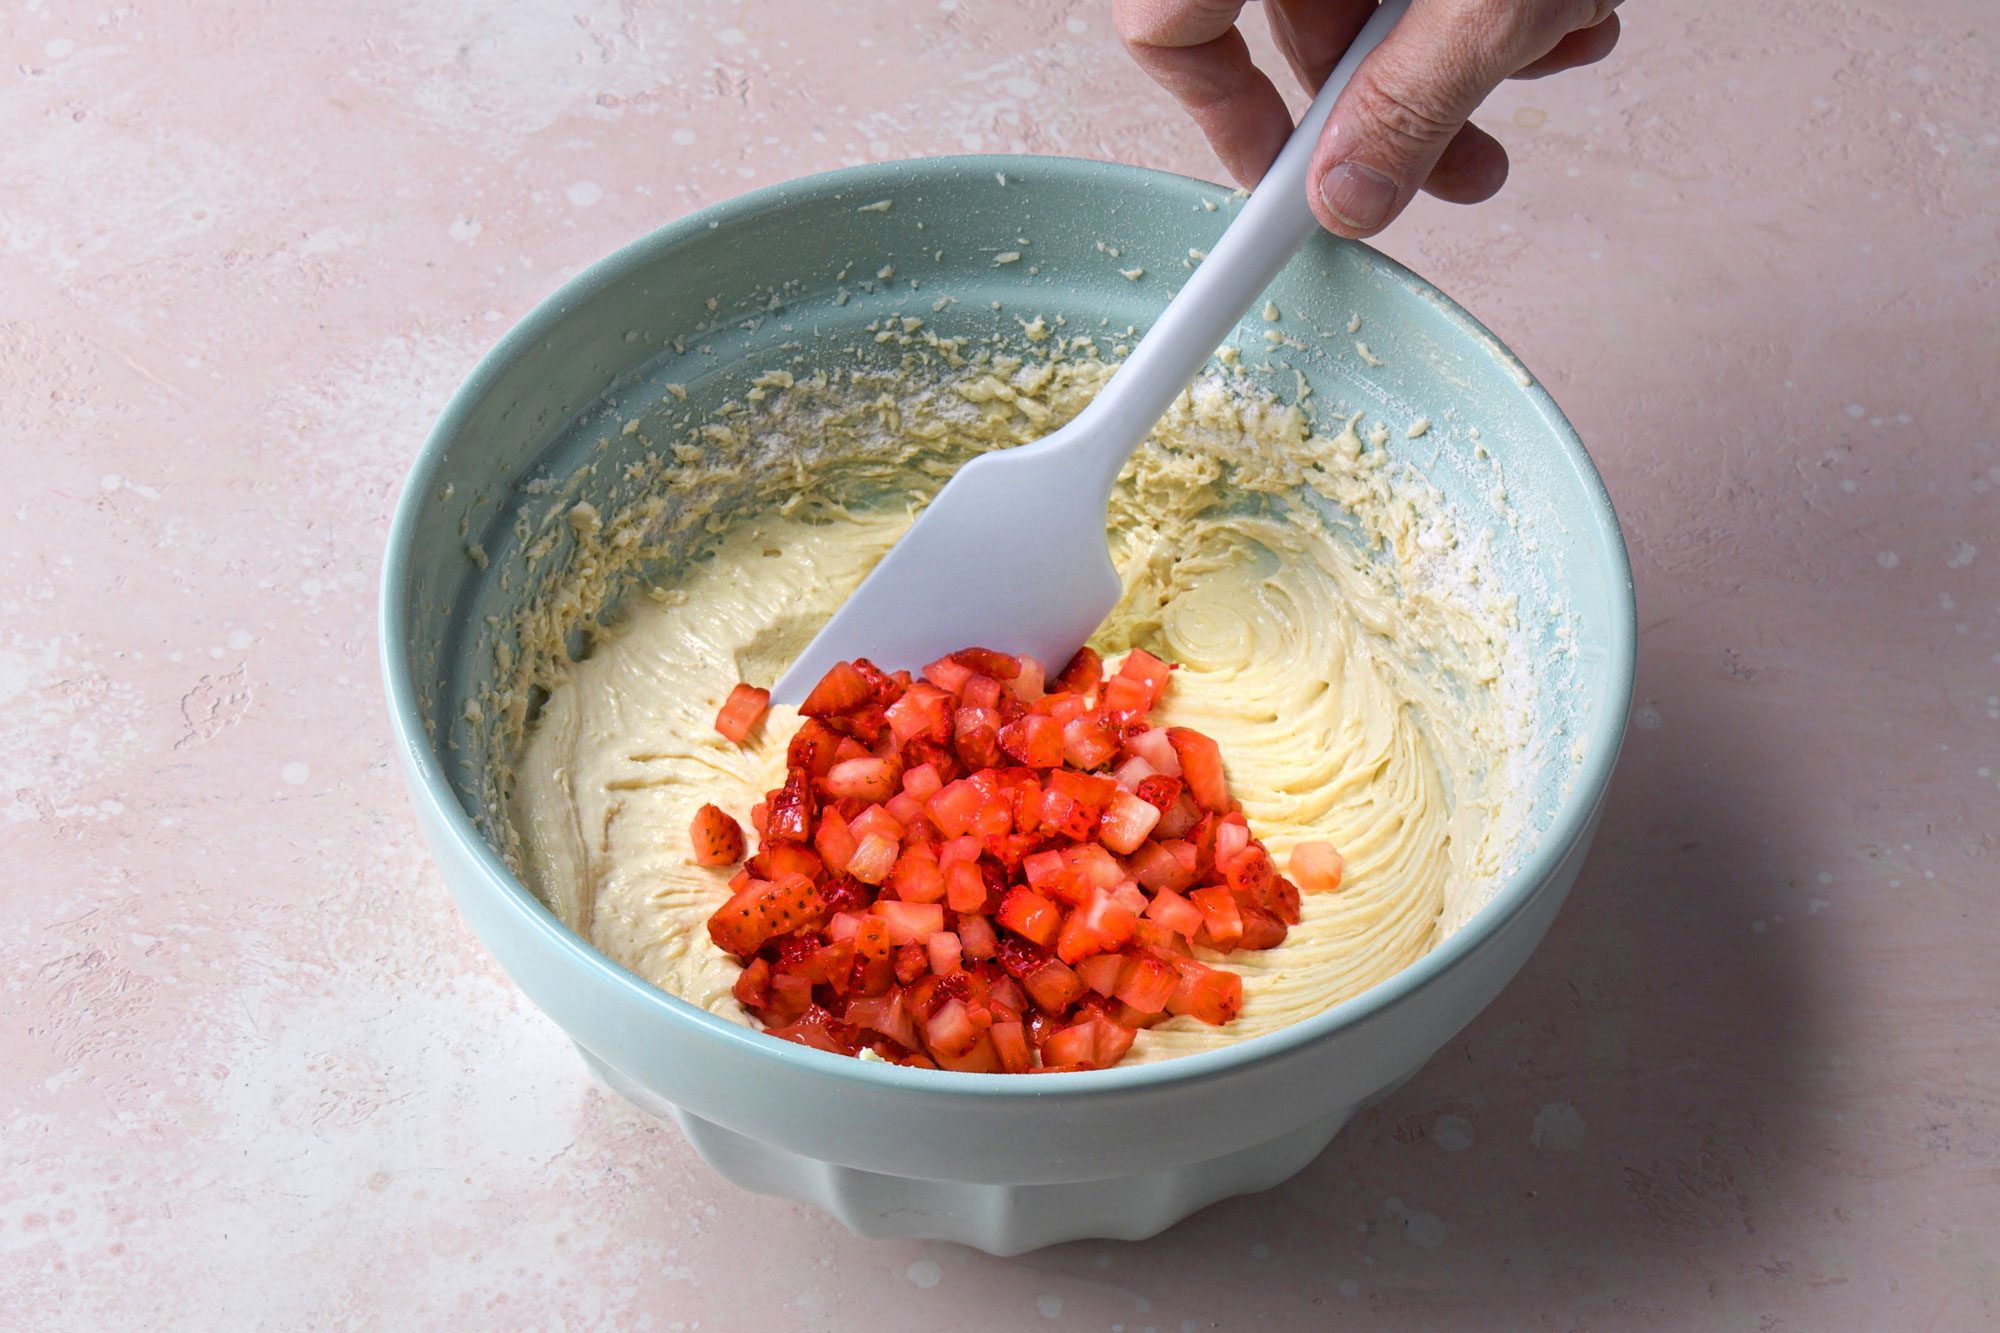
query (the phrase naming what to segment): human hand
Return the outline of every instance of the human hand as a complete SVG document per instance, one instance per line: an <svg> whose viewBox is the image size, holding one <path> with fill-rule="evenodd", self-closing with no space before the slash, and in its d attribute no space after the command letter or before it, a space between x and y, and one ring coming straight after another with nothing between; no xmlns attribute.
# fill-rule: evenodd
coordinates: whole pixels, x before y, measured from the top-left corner
<svg viewBox="0 0 2000 1333"><path fill-rule="evenodd" d="M1485 97L1507 77L1532 78L1595 62L1610 52L1619 35L1618 0L1414 0L1406 14L1353 74L1321 136L1308 174L1310 206L1324 227L1355 239L1378 233L1405 208L1419 188L1450 202L1474 203L1493 196L1504 182L1509 165L1502 145L1468 119ZM1263 175L1292 131L1291 117L1271 80L1253 62L1235 21L1247 0L1113 0L1117 31L1140 67L1181 102L1237 182L1249 187ZM1307 90L1316 92L1376 6L1376 0L1265 0L1266 16L1279 49Z"/></svg>

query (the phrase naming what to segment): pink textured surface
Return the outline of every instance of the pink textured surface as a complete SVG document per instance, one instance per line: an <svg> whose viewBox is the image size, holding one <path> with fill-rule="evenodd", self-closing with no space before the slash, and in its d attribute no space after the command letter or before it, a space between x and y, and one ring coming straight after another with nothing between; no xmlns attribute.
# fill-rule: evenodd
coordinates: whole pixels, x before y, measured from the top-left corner
<svg viewBox="0 0 2000 1333"><path fill-rule="evenodd" d="M1404 1325L1990 1328L2000 1316L2000 1033L1994 888L2000 881L2000 261L2000 41L1991 0L1632 4L1625 48L1599 71L1505 89L1485 114L1517 164L1502 200L1472 212L1423 203L1385 245L1486 318L1545 378L1593 446L1629 526L1644 622L1636 724L1596 854L1546 946L1489 1013L1291 1185L1216 1208L1149 1244L1077 1245L1003 1262L941 1245L863 1243L806 1209L736 1193L664 1128L594 1090L559 1032L517 996L463 928L419 848L386 751L371 632L378 550L398 480L430 420L484 346L567 273L665 219L755 185L860 160L972 150L1066 152L1212 174L1205 148L1117 51L1097 3L394 3L168 6L22 5L0 13L0 552L0 983L0 1306L16 1326L627 1322L646 1327L1114 1328L1305 1327L1372 1312Z"/></svg>

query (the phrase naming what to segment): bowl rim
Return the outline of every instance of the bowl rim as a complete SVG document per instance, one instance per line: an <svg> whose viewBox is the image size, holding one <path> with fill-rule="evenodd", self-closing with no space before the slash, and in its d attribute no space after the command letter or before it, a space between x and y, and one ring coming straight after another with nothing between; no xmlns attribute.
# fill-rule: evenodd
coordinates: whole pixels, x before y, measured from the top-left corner
<svg viewBox="0 0 2000 1333"><path fill-rule="evenodd" d="M413 798L461 859L479 871L478 892L489 894L556 959L628 994L625 998L746 1055L879 1090L978 1098L1102 1097L1217 1078L1259 1062L1272 1061L1362 1024L1440 979L1507 926L1590 830L1623 742L1632 695L1636 654L1636 601L1623 532L1595 463L1538 376L1521 389L1586 486L1591 530L1598 536L1612 581L1606 644L1607 697L1582 726L1585 751L1577 774L1537 842L1485 904L1428 953L1362 992L1287 1027L1212 1050L1140 1064L1040 1077L917 1069L838 1055L774 1038L681 1000L615 963L553 915L479 833L458 801L423 724L403 630L408 610L409 566L422 511L450 447L480 399L513 364L538 350L549 331L575 308L635 270L730 223L791 203L853 193L880 193L959 173L1019 170L1022 175L1210 195L1230 188L1172 172L1121 163L1047 155L997 154L904 159L846 167L761 187L673 220L582 269L534 307L485 353L448 401L412 463L391 520L381 573L378 634L392 733L407 758ZM1367 250L1372 262L1409 285L1466 330L1520 363L1510 348L1453 299L1398 262L1361 242L1340 241Z"/></svg>

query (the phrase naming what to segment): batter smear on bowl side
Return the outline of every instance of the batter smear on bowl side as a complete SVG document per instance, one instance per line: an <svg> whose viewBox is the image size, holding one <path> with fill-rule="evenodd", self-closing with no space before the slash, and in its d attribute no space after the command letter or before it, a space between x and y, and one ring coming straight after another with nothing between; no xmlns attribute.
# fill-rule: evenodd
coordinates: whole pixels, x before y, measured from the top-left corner
<svg viewBox="0 0 2000 1333"><path fill-rule="evenodd" d="M1173 895L1205 920L1164 908L1221 1003L1184 996L1130 1038L1088 1027L1076 1008L1127 1019L1183 979L1062 957L1061 928L1077 909L1004 855L980 855L983 927L930 931L930 915L959 923L942 855L943 900L923 869L889 899L939 911L870 913L889 935L888 968L942 976L988 949L1016 991L1042 958L1002 960L1003 940L1027 942L1071 973L1022 1016L1053 1009L1082 1034L1057 1047L1058 1066L1143 1061L1188 1054L1278 1030L1369 988L1418 958L1481 905L1510 867L1523 822L1534 687L1509 591L1487 583L1480 534L1462 532L1428 483L1391 457L1388 429L1351 420L1323 435L1296 409L1221 376L1197 381L1128 464L1112 503L1110 541L1125 594L1093 644L1110 683L1172 672L1163 690L1146 689L1146 731L1200 736L1218 748L1238 823L1189 794L1209 837L1264 849L1272 881L1247 868L1239 886L1209 858ZM771 1002L777 969L748 936L710 925L744 889L735 857L759 851L743 824L761 804L769 828L806 716L737 691L773 679L909 524L912 506L970 452L1035 439L1075 412L1112 370L1101 361L997 361L965 367L923 385L801 380L660 471L633 512L573 521L584 554L527 625L508 693L487 711L520 731L517 760L502 773L514 863L556 914L614 961L682 999L739 1022L797 1024L802 1005ZM1107 889L1093 919L1112 930L1177 932L1150 909L1183 873L1150 830L1123 853L1101 830L1088 845ZM906 848L849 803L832 850L892 887ZM1180 794L1158 810L1114 776L1134 756L1188 785L1188 758L1176 749L1128 752L1122 736L1098 763L1073 767L1175 821ZM740 497L681 525L682 555L661 558L662 496L699 513L702 485ZM935 1049L962 1049L964 996L947 994L923 1015L870 1014L885 1024L929 1022L952 999ZM636 570L649 551L642 587L601 627L593 619L620 570ZM926 805L940 795L905 761L884 798ZM823 863L818 814L842 799L822 789L802 845ZM1277 894L1246 927L1234 888ZM995 728L994 768L1033 768L998 738L1013 717ZM858 799L888 777L851 768L842 776ZM1105 812L1133 804L1090 782ZM1211 918L1190 892L1221 885ZM1015 889L1056 905L1055 935L1037 905ZM766 862L760 884L801 871ZM587 627L589 650L573 658L565 645ZM1116 896L1126 880L1140 884L1144 902ZM830 911L809 931L833 943ZM1288 908L1280 876L1306 889ZM959 782L982 766L957 755ZM1048 743L1016 731L1012 748Z"/></svg>

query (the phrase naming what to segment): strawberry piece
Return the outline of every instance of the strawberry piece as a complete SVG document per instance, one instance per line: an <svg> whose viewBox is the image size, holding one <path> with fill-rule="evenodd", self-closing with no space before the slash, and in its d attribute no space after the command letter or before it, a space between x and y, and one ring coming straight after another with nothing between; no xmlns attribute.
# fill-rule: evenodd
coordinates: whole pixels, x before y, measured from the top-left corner
<svg viewBox="0 0 2000 1333"><path fill-rule="evenodd" d="M1046 677L1043 665L1033 657L1021 656L1019 674L1008 683L1010 693L1024 705L1032 705L1046 693Z"/></svg>
<svg viewBox="0 0 2000 1333"><path fill-rule="evenodd" d="M1086 695L1096 690L1103 679L1103 664L1099 654L1086 645L1077 652L1049 686L1051 692L1064 692Z"/></svg>
<svg viewBox="0 0 2000 1333"><path fill-rule="evenodd" d="M741 745L768 710L770 697L768 690L738 682L733 688L721 706L714 722L715 729L732 743Z"/></svg>
<svg viewBox="0 0 2000 1333"><path fill-rule="evenodd" d="M993 1044L1003 1072L1012 1073L1027 1073L1033 1066L1033 1055L1027 1039L1025 1025L1016 1020L1003 1020L994 1022L987 1035Z"/></svg>
<svg viewBox="0 0 2000 1333"><path fill-rule="evenodd" d="M811 838L816 823L817 799L812 788L810 772L803 768L791 768L784 785L769 797L764 836L771 839L805 842Z"/></svg>
<svg viewBox="0 0 2000 1333"><path fill-rule="evenodd" d="M1242 928L1242 935L1236 947L1241 950L1254 951L1275 947L1283 942L1288 933L1285 923L1256 903L1246 901L1247 895L1237 894L1237 899Z"/></svg>
<svg viewBox="0 0 2000 1333"><path fill-rule="evenodd" d="M949 655L950 660L965 666L982 675L1001 681L1009 681L1018 677L1022 669L1022 660L1013 656L990 649L974 647L960 650Z"/></svg>
<svg viewBox="0 0 2000 1333"><path fill-rule="evenodd" d="M921 738L940 743L947 741L951 737L954 702L951 694L926 681L913 684L898 701L887 708L885 714L889 727L900 743Z"/></svg>
<svg viewBox="0 0 2000 1333"><path fill-rule="evenodd" d="M732 988L732 992L737 1000L747 1008L756 1009L767 1003L772 969L768 961L759 957L751 960L739 974Z"/></svg>
<svg viewBox="0 0 2000 1333"><path fill-rule="evenodd" d="M1227 970L1210 968L1192 959L1181 959L1176 963L1181 977L1167 1006L1170 1013L1190 1015L1208 1024L1219 1026L1228 1022L1240 1012L1242 1001L1242 982L1240 976Z"/></svg>
<svg viewBox="0 0 2000 1333"><path fill-rule="evenodd" d="M975 674L967 682L960 695L961 706L998 711L1003 693L1001 682L987 675Z"/></svg>
<svg viewBox="0 0 2000 1333"><path fill-rule="evenodd" d="M1096 1053L1097 1044L1094 1020L1087 1020L1053 1033L1041 1049L1046 1065L1078 1069L1097 1068Z"/></svg>
<svg viewBox="0 0 2000 1333"><path fill-rule="evenodd" d="M1298 844L1292 851L1289 864L1290 876L1300 891L1310 893L1335 891L1340 888L1344 875L1344 857L1331 843L1323 841L1309 841Z"/></svg>
<svg viewBox="0 0 2000 1333"><path fill-rule="evenodd" d="M1161 659L1142 649L1134 648L1128 652L1120 667L1116 678L1138 682L1147 692L1147 709L1164 694L1169 684L1172 667Z"/></svg>
<svg viewBox="0 0 2000 1333"><path fill-rule="evenodd" d="M1112 798L1100 820L1099 835L1104 845L1114 852L1123 855L1136 851L1159 822L1162 812L1157 806L1120 789Z"/></svg>
<svg viewBox="0 0 2000 1333"><path fill-rule="evenodd" d="M796 1022L766 1029L771 1035L838 1054L855 1055L860 1046L852 1028L836 1019L826 1009L812 1004Z"/></svg>
<svg viewBox="0 0 2000 1333"><path fill-rule="evenodd" d="M1179 760L1182 773L1196 802L1209 812L1224 813L1230 809L1226 778L1219 748L1212 739L1188 728L1172 727L1167 729L1167 734Z"/></svg>
<svg viewBox="0 0 2000 1333"><path fill-rule="evenodd" d="M1134 879L1156 896L1163 891L1177 891L1192 886L1196 881L1191 862L1184 868L1181 861L1168 846L1157 842L1146 842L1131 852L1129 862Z"/></svg>
<svg viewBox="0 0 2000 1333"><path fill-rule="evenodd" d="M1266 897L1267 906L1280 920L1288 925L1298 925L1302 921L1300 889L1284 876L1275 876Z"/></svg>
<svg viewBox="0 0 2000 1333"><path fill-rule="evenodd" d="M1158 773L1140 779L1134 790L1135 796L1152 805L1164 815L1176 806L1184 789L1184 782L1179 778Z"/></svg>
<svg viewBox="0 0 2000 1333"><path fill-rule="evenodd" d="M821 679L807 695L798 710L806 717L822 718L849 713L874 701L874 689L868 677L853 662L837 662Z"/></svg>
<svg viewBox="0 0 2000 1333"><path fill-rule="evenodd" d="M1243 925L1240 911L1234 897L1226 887L1213 886L1193 891L1189 896L1190 901L1201 911L1208 936L1216 948L1227 951L1235 947L1242 937Z"/></svg>
<svg viewBox="0 0 2000 1333"><path fill-rule="evenodd" d="M958 662L948 656L924 666L921 674L927 682L955 696L961 693L967 681L978 672L974 668Z"/></svg>
<svg viewBox="0 0 2000 1333"><path fill-rule="evenodd" d="M998 951L998 937L989 918L979 914L960 914L957 923L957 933L960 937L963 957L979 960L993 959Z"/></svg>
<svg viewBox="0 0 2000 1333"><path fill-rule="evenodd" d="M1015 887L1008 890L1001 902L995 918L997 924L1043 947L1054 944L1062 925L1062 914L1053 902L1033 890L1023 887Z"/></svg>
<svg viewBox="0 0 2000 1333"><path fill-rule="evenodd" d="M1155 831L1155 837L1164 840L1184 838L1204 817L1200 809L1189 792L1183 790L1178 798L1170 808L1163 812L1161 820Z"/></svg>
<svg viewBox="0 0 2000 1333"><path fill-rule="evenodd" d="M1230 888L1249 895L1261 903L1277 878L1269 856L1261 844L1248 843L1231 856L1223 857L1221 850L1221 840L1219 836L1217 864Z"/></svg>
<svg viewBox="0 0 2000 1333"><path fill-rule="evenodd" d="M1205 918L1200 908L1171 888L1162 888L1156 891L1146 911L1146 917L1171 931L1191 940L1205 925Z"/></svg>
<svg viewBox="0 0 2000 1333"><path fill-rule="evenodd" d="M1145 759L1157 773L1171 777L1181 777L1181 769L1178 755L1164 728L1149 728L1128 733L1124 742L1125 749L1131 754Z"/></svg>
<svg viewBox="0 0 2000 1333"><path fill-rule="evenodd" d="M865 839L869 834L877 834L899 844L904 838L905 830L902 824L881 805L863 805L851 820L851 829L857 838Z"/></svg>
<svg viewBox="0 0 2000 1333"><path fill-rule="evenodd" d="M871 802L887 801L898 792L901 774L895 759L871 757L851 758L835 763L826 775L822 785L827 793L838 798L854 798Z"/></svg>
<svg viewBox="0 0 2000 1333"><path fill-rule="evenodd" d="M926 1043L933 1055L941 1057L962 1055L970 1050L980 1037L980 1031L972 1022L970 1011L962 1000L953 997L940 1006L925 1022L924 1031Z"/></svg>
<svg viewBox="0 0 2000 1333"><path fill-rule="evenodd" d="M1130 966L1125 969L1115 989L1116 999L1149 1016L1163 1012L1180 984L1179 970L1161 959L1143 955L1131 960Z"/></svg>
<svg viewBox="0 0 2000 1333"><path fill-rule="evenodd" d="M845 872L858 843L850 826L837 810L827 810L822 813L819 826L814 835L814 847L826 866L835 872Z"/></svg>
<svg viewBox="0 0 2000 1333"><path fill-rule="evenodd" d="M883 899L877 901L870 910L886 924L890 943L894 945L920 945L944 927L944 907L940 904L922 904Z"/></svg>
<svg viewBox="0 0 2000 1333"><path fill-rule="evenodd" d="M879 885L887 878L897 861L899 854L899 844L895 838L876 832L861 838L846 868L848 874L866 884Z"/></svg>
<svg viewBox="0 0 2000 1333"><path fill-rule="evenodd" d="M958 934L950 931L939 931L926 941L930 971L941 976L959 971L962 965L962 943Z"/></svg>
<svg viewBox="0 0 2000 1333"><path fill-rule="evenodd" d="M746 868L752 877L774 881L795 875L818 881L824 872L824 864L815 852L800 844L785 842L770 842L746 863Z"/></svg>
<svg viewBox="0 0 2000 1333"><path fill-rule="evenodd" d="M915 843L905 847L895 863L888 885L904 902L933 903L945 899L947 880L939 868L935 852L928 843Z"/></svg>
<svg viewBox="0 0 2000 1333"><path fill-rule="evenodd" d="M787 768L806 768L814 778L823 777L836 761L837 748L842 739L841 735L819 719L806 719L793 737L787 748Z"/></svg>
<svg viewBox="0 0 2000 1333"><path fill-rule="evenodd" d="M1083 993L1084 985L1074 970L1053 957L1047 957L1039 966L1020 979L1022 988L1038 1007L1052 1015L1061 1015Z"/></svg>
<svg viewBox="0 0 2000 1333"><path fill-rule="evenodd" d="M918 1028L905 1007L902 994L897 992L886 996L865 996L851 1000L846 1007L844 1018L849 1025L874 1031L908 1049L917 1049L920 1044Z"/></svg>
<svg viewBox="0 0 2000 1333"><path fill-rule="evenodd" d="M1073 767L1086 770L1098 768L1109 762L1117 753L1120 742L1119 732L1099 714L1087 713L1070 720L1062 728L1065 761Z"/></svg>
<svg viewBox="0 0 2000 1333"><path fill-rule="evenodd" d="M1062 724L1047 716L1027 714L1002 728L998 735L999 745L1006 754L1020 763L1034 769L1051 769L1062 764L1065 756L1064 733Z"/></svg>
<svg viewBox="0 0 2000 1333"><path fill-rule="evenodd" d="M691 837L694 859L697 864L712 866L730 865L742 860L745 849L743 830L736 820L714 804L705 804L697 810L691 825Z"/></svg>
<svg viewBox="0 0 2000 1333"><path fill-rule="evenodd" d="M815 923L824 910L824 902L809 878L792 874L777 882L753 880L729 899L708 921L711 937L719 947L746 959L771 937Z"/></svg>
<svg viewBox="0 0 2000 1333"><path fill-rule="evenodd" d="M1115 994L1129 962L1124 956L1114 953L1098 953L1084 959L1075 966L1077 974L1084 984L1101 996L1110 997Z"/></svg>

